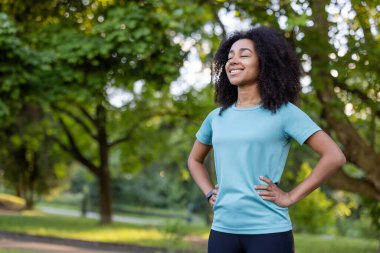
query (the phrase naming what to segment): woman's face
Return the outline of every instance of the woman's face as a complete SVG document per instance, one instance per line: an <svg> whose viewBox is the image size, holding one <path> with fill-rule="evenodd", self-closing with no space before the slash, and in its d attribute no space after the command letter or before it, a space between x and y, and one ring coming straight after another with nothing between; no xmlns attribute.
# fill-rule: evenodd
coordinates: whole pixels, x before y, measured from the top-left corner
<svg viewBox="0 0 380 253"><path fill-rule="evenodd" d="M226 73L229 80L231 84L239 86L246 85L252 85L257 84L257 80L259 72L259 59L254 48L253 40L247 39L240 39L233 44L228 55L228 60L225 66Z"/></svg>

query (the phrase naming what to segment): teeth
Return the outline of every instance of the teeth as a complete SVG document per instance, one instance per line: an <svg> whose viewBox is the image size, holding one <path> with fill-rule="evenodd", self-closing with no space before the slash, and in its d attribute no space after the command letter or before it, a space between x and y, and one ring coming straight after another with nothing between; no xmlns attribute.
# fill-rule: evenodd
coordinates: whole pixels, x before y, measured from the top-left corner
<svg viewBox="0 0 380 253"><path fill-rule="evenodd" d="M243 70L231 70L230 73L233 74L241 72Z"/></svg>

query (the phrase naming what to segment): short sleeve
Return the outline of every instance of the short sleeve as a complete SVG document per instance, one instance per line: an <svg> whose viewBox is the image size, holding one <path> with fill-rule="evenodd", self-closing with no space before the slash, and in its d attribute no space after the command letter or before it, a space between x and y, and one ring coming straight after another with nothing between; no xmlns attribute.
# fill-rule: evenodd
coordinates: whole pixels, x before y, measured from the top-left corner
<svg viewBox="0 0 380 253"><path fill-rule="evenodd" d="M203 122L200 128L196 134L196 138L202 143L208 145L212 145L212 118L213 112L210 112L206 118Z"/></svg>
<svg viewBox="0 0 380 253"><path fill-rule="evenodd" d="M321 129L308 115L299 108L293 104L289 102L282 108L280 113L282 118L284 131L287 138L293 138L301 145L313 134Z"/></svg>

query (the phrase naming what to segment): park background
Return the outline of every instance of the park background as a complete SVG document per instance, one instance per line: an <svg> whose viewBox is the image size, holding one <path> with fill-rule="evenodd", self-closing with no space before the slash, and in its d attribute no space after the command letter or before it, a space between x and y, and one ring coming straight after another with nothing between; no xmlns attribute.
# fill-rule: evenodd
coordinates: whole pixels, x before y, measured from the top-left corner
<svg viewBox="0 0 380 253"><path fill-rule="evenodd" d="M297 252L377 252L379 248L380 214L380 101L379 64L380 52L379 1L337 0L308 1L304 0L209 1L193 0L91 0L74 1L66 0L32 1L0 0L0 193L0 231L4 232L138 245L173 252L204 252L213 213L187 170L187 157L195 139L194 135L207 113L217 106L213 101L212 59L220 41L231 31L261 25L274 27L284 35L296 51L305 71L302 81L302 92L298 105L338 142L349 162L319 189L290 209L295 235ZM293 143L280 187L288 191L308 175L318 158L308 147ZM205 163L210 174L214 175L213 158L211 153ZM77 213L83 217L71 217L58 212Z"/></svg>

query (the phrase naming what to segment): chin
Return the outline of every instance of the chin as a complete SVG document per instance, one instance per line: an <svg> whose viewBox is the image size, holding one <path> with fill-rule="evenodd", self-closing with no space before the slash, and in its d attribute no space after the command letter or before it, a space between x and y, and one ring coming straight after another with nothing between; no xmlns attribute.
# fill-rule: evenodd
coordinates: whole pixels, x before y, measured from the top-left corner
<svg viewBox="0 0 380 253"><path fill-rule="evenodd" d="M242 86L245 84L241 82L238 82L234 81L236 82L231 82L230 81L231 85L236 86Z"/></svg>
<svg viewBox="0 0 380 253"><path fill-rule="evenodd" d="M239 87L248 86L255 84L255 82L254 81L240 80L233 80L229 82L231 83L231 85Z"/></svg>
<svg viewBox="0 0 380 253"><path fill-rule="evenodd" d="M235 86L239 86L241 83L241 81L233 80L231 80L229 79L230 84Z"/></svg>

